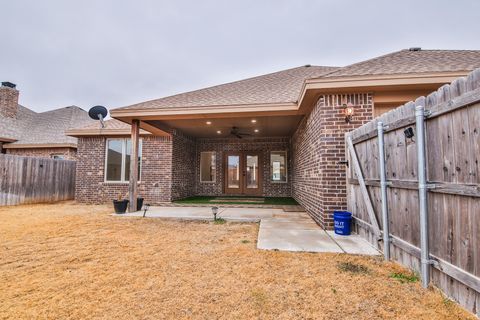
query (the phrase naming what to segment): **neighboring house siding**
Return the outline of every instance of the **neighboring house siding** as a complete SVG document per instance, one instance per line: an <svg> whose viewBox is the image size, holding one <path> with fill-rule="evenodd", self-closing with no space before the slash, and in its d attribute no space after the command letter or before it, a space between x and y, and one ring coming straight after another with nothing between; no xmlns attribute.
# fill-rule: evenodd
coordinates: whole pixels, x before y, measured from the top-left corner
<svg viewBox="0 0 480 320"><path fill-rule="evenodd" d="M288 197L291 195L290 180L291 176L290 155L289 148L290 150L289 138L259 138L251 140L243 139L201 139L197 140L197 151L195 180L197 184L197 195L223 195L224 185L223 177L224 173L224 159L226 151L260 151L263 159L263 195L275 197ZM287 151L288 171L287 183L279 183L271 182L270 175L270 151ZM200 182L200 154L205 151L216 151L216 179L215 183L209 182Z"/></svg>
<svg viewBox="0 0 480 320"><path fill-rule="evenodd" d="M196 145L193 139L174 132L172 136L173 141L172 150L172 185L171 196L172 200L179 199L195 195L196 172L195 163Z"/></svg>
<svg viewBox="0 0 480 320"><path fill-rule="evenodd" d="M108 203L120 196L127 199L128 183L112 182L105 182L105 159L106 137L88 137L86 138L79 138L78 145L76 192L76 200L81 203L95 204ZM141 181L139 184L139 195L145 198L145 203L156 204L170 201L172 187L171 183L172 179L172 142L170 137L154 137L148 136L143 138L142 166Z"/></svg>
<svg viewBox="0 0 480 320"><path fill-rule="evenodd" d="M28 148L24 149L5 149L7 154L22 156L34 157L45 158L51 158L55 155L59 155L63 156L65 160L76 160L77 151L73 148Z"/></svg>
<svg viewBox="0 0 480 320"><path fill-rule="evenodd" d="M333 210L346 210L346 173L344 165L338 163L345 159L345 143L344 134L366 123L372 119L373 109L373 96L369 94L349 94L347 95L324 95L320 97L316 105L309 115L305 116L292 138L293 168L292 195L322 227L330 229L333 227ZM351 102L355 107L355 113L350 124L346 122L342 113L343 103Z"/></svg>

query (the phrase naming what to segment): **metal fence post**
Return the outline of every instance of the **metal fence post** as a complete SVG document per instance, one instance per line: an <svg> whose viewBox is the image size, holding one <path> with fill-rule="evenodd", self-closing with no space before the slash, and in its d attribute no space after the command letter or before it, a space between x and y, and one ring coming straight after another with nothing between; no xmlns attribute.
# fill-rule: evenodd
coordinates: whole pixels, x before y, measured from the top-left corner
<svg viewBox="0 0 480 320"><path fill-rule="evenodd" d="M425 144L425 129L424 125L425 117L425 113L424 106L417 106L415 110L416 122L417 149L418 161L418 177L419 199L420 221L420 231L421 253L421 269L422 285L424 288L428 287L430 280L430 259L429 250L428 227L428 217L427 194L426 169Z"/></svg>
<svg viewBox="0 0 480 320"><path fill-rule="evenodd" d="M380 174L381 196L382 212L383 228L384 260L390 260L390 241L389 224L389 220L387 198L387 186L385 164L384 138L384 127L383 122L377 122L378 141L379 161Z"/></svg>

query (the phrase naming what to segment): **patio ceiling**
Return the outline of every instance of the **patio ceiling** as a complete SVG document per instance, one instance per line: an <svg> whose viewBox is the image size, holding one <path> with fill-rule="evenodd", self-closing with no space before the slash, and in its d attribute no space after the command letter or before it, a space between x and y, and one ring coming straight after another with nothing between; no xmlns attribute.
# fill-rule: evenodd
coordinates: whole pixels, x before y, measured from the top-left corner
<svg viewBox="0 0 480 320"><path fill-rule="evenodd" d="M293 134L302 118L302 115L292 115L290 116L255 116L232 118L217 118L187 119L165 120L145 120L146 123L163 130L170 128L178 130L189 136L200 138L222 138L233 137L230 133L232 127L237 127L239 132L252 135L243 138L260 137L272 137L289 136Z"/></svg>

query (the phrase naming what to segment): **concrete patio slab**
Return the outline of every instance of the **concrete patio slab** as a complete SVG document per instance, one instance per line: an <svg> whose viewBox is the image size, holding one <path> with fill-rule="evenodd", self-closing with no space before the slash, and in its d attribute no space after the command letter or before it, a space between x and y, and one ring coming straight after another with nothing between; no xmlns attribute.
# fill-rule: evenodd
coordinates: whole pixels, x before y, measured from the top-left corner
<svg viewBox="0 0 480 320"><path fill-rule="evenodd" d="M372 246L369 242L358 235L354 234L347 236L338 235L333 232L335 231L327 231L328 235L347 253L351 254L372 255L378 255L381 253Z"/></svg>
<svg viewBox="0 0 480 320"><path fill-rule="evenodd" d="M333 231L326 231L320 228L306 212L287 212L278 208L246 208L224 207L220 206L217 216L230 221L247 222L260 222L257 245L257 249L270 250L343 253L373 255L380 253L359 235L343 236L336 235ZM173 207L160 206L162 207L150 207L145 217L152 218L176 219L185 220L213 220L213 215L210 207L185 206ZM138 212L114 215L124 217L143 217L143 210Z"/></svg>
<svg viewBox="0 0 480 320"><path fill-rule="evenodd" d="M270 227L262 227L262 224L264 224L265 220L261 220L257 244L257 249L269 250L292 251L323 252L332 252L341 253L344 251L322 230L318 226L316 230L299 228L293 229Z"/></svg>

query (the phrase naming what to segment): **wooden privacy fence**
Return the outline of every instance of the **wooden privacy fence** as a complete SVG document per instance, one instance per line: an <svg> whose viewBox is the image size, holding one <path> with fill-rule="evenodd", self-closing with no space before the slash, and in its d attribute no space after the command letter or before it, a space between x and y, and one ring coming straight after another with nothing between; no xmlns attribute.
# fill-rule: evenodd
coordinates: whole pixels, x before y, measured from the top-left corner
<svg viewBox="0 0 480 320"><path fill-rule="evenodd" d="M418 169L417 135L415 123L415 106L424 106L426 111L423 123L425 127L426 174L428 225L426 232L430 248L428 262L423 261L431 273L430 280L449 296L474 313L480 314L480 68L465 77L458 79L426 97L419 98L385 114L346 135L349 168L347 174L347 186L348 208L353 213L356 231L382 249L383 239L382 205L377 122L383 122L387 207L391 258L419 272L421 264L421 242ZM414 137L407 138L413 131ZM414 130L405 132L409 128Z"/></svg>
<svg viewBox="0 0 480 320"><path fill-rule="evenodd" d="M75 161L46 159L42 158L23 157L11 155L0 154L0 206L33 203L49 202L72 199L74 198L75 188L75 173L76 165Z"/></svg>

